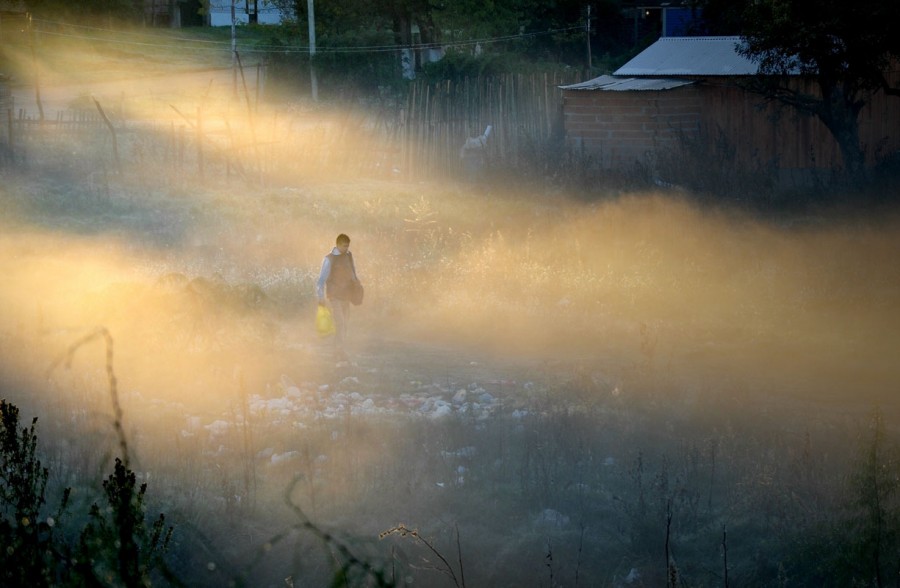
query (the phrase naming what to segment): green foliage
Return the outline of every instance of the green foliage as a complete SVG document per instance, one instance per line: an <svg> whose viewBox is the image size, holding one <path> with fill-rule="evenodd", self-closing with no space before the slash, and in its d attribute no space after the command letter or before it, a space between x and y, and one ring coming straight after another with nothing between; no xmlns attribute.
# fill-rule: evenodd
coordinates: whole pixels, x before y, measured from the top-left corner
<svg viewBox="0 0 900 588"><path fill-rule="evenodd" d="M885 586L888 578L897 578L900 552L900 464L895 449L887 445L884 423L880 411L876 410L872 416L869 439L864 440L863 449L857 467L850 480L853 497L850 504L851 518L847 527L849 542L848 556L858 569L858 576L875 578L877 587Z"/></svg>
<svg viewBox="0 0 900 588"><path fill-rule="evenodd" d="M451 50L439 61L428 63L423 65L421 76L422 78L434 83L444 80L460 81L466 78L476 78L482 76L493 76L501 74L514 72L521 67L521 60L509 54L496 54L474 55L469 52L463 51Z"/></svg>
<svg viewBox="0 0 900 588"><path fill-rule="evenodd" d="M49 472L36 457L37 438L34 419L30 427L19 430L19 409L4 400L0 402L0 453L3 459L0 474L0 583L7 586L147 586L151 584L151 572L159 568L166 573L163 559L174 529L166 526L162 513L148 528L144 521L146 485L137 486L136 475L117 458L113 473L102 484L107 504L102 508L95 503L90 509L88 522L75 546L70 545L56 533L69 502L70 490L64 489L57 513L46 517L44 510ZM167 580L178 584L177 579L167 576Z"/></svg>
<svg viewBox="0 0 900 588"><path fill-rule="evenodd" d="M150 585L150 572L162 564L162 558L168 547L173 528L165 529L165 518L162 513L148 530L144 522L146 484L137 485L135 473L129 469L117 457L113 473L102 483L107 505L103 510L95 502L90 509L90 521L82 533L76 551L76 575L82 583L90 585L105 584L132 586ZM117 578L112 583L108 578Z"/></svg>
<svg viewBox="0 0 900 588"><path fill-rule="evenodd" d="M881 412L877 409L872 416L867 435L860 439L859 454L853 470L847 480L848 495L843 509L819 528L803 530L786 551L786 571L789 576L803 579L807 585L830 586L894 586L900 570L900 463L895 446L889 445Z"/></svg>
<svg viewBox="0 0 900 588"><path fill-rule="evenodd" d="M325 100L339 97L352 98L363 95L370 99L381 95L384 89L395 90L401 86L400 64L395 52L373 51L346 51L345 47L376 47L388 45L392 42L384 31L372 31L364 33L340 33L324 34L317 38L317 53L314 59L320 95ZM281 94L293 96L299 91L305 93L310 81L310 59L307 52L281 52L276 49L268 54L270 69L278 87L272 94L277 97ZM296 36L296 31L289 27L272 30L271 37L266 44L270 47L302 46L306 41Z"/></svg>
<svg viewBox="0 0 900 588"><path fill-rule="evenodd" d="M317 62L323 70L361 79L374 76L378 86L391 85L400 73L399 66L371 68L371 64L378 61L397 61L396 51L384 51L386 47L433 43L448 48L448 54L440 64L423 65L423 74L432 81L443 75L450 79L509 72L520 73L529 69L529 63L546 61L583 66L585 54L584 20L586 15L583 3L562 0L550 3L533 0L494 0L487 2L468 0L436 3L419 0L398 0L362 3L358 0L339 0L315 5L316 36L319 52ZM606 0L593 5L594 34L591 40L595 54L625 55L631 51L631 26L618 0ZM282 0L277 4L292 18L283 30L291 45L304 45L308 42L306 1ZM482 56L475 57L474 43L479 43ZM359 63L368 63L367 71L360 71ZM615 63L625 61L615 57L606 61ZM419 32L416 36L412 33L414 25ZM273 59L282 60L276 53Z"/></svg>
<svg viewBox="0 0 900 588"><path fill-rule="evenodd" d="M11 586L49 586L53 584L53 571L57 565L55 556L53 531L67 505L69 495L68 490L64 493L57 514L52 517L44 517L42 511L46 501L45 494L49 472L36 457L37 437L35 433L36 417L30 427L19 430L19 409L4 399L0 403L0 497L2 512L0 524L0 583Z"/></svg>
<svg viewBox="0 0 900 588"><path fill-rule="evenodd" d="M39 17L51 19L58 19L76 21L83 21L103 17L130 20L136 19L139 15L139 4L129 0L81 0L75 3L68 0L26 0L25 4L29 11Z"/></svg>

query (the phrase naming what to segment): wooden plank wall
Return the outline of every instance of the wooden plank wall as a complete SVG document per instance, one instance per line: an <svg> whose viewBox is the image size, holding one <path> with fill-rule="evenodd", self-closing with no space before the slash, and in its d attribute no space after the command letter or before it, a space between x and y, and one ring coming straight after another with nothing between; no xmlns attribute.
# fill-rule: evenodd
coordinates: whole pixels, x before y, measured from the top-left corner
<svg viewBox="0 0 900 588"><path fill-rule="evenodd" d="M816 117L802 114L788 106L765 102L760 96L748 93L733 86L710 86L705 88L704 122L711 131L717 126L723 129L737 150L737 160L743 164L775 162L781 169L810 169L829 170L842 168L842 157L838 144L823 123ZM865 151L868 165L874 165L885 156L900 149L900 99L878 93L860 113L860 141ZM798 81L797 87L806 93L816 93L816 88L811 81Z"/></svg>
<svg viewBox="0 0 900 588"><path fill-rule="evenodd" d="M704 116L701 131L712 154L726 148L734 149L734 163L745 169L774 165L782 169L831 169L840 165L841 157L836 144L828 131L818 119L800 114L794 109L775 103L768 103L760 96L747 92L733 84L711 85L702 86Z"/></svg>

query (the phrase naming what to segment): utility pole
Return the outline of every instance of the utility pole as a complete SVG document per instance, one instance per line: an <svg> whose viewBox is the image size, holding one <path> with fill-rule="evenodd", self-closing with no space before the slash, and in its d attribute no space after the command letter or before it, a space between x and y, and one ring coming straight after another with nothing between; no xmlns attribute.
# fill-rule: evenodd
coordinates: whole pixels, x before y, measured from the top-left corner
<svg viewBox="0 0 900 588"><path fill-rule="evenodd" d="M314 5L314 0L307 0L308 8L308 23L309 45L310 72L311 84L311 95L314 102L318 102L317 78L314 64L316 49L315 22Z"/></svg>
<svg viewBox="0 0 900 588"><path fill-rule="evenodd" d="M235 4L236 0L231 0L231 42L232 64L233 92L233 96L237 97L237 58L236 35L236 15Z"/></svg>
<svg viewBox="0 0 900 588"><path fill-rule="evenodd" d="M642 9L636 6L634 10L633 23L633 46L637 48L638 40L638 19L642 10Z"/></svg>
<svg viewBox="0 0 900 588"><path fill-rule="evenodd" d="M41 94L39 70L39 63L36 54L36 40L34 30L34 26L30 12L27 16L27 26L34 70L34 81L36 102L39 112L39 119L43 124L44 118L44 112Z"/></svg>
<svg viewBox="0 0 900 588"><path fill-rule="evenodd" d="M585 33L586 31L586 56L587 78L590 78L592 69L591 36L591 5L587 4Z"/></svg>

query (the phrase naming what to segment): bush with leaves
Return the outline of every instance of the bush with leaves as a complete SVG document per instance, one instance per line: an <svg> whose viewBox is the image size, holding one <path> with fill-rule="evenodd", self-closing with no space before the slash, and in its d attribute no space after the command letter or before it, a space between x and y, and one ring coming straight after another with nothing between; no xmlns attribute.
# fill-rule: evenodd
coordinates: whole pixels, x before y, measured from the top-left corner
<svg viewBox="0 0 900 588"><path fill-rule="evenodd" d="M144 520L146 483L138 487L135 473L117 458L113 472L102 484L107 505L102 508L95 502L90 509L89 519L76 545L69 545L55 533L69 503L70 489L64 489L57 512L49 517L45 512L49 471L37 457L36 417L29 427L19 428L19 409L3 399L0 403L0 586L115 586L138 587L151 585L151 571L158 569L169 583L180 584L165 567L163 559L173 532L173 527L165 528L165 517L161 514L148 530Z"/></svg>
<svg viewBox="0 0 900 588"><path fill-rule="evenodd" d="M877 409L871 417L870 436L863 442L861 455L856 470L849 480L853 498L850 503L850 522L844 530L848 545L845 553L849 562L849 567L855 578L872 578L874 586L898 585L900 581L900 461L895 447L889 446L881 412Z"/></svg>
<svg viewBox="0 0 900 588"><path fill-rule="evenodd" d="M74 557L75 575L80 583L89 585L104 584L111 578L118 578L112 585L137 586L151 585L150 572L159 567L172 535L173 527L165 528L165 515L160 514L148 531L144 521L146 482L137 487L136 474L116 458L114 472L102 483L107 505L103 510L95 502L90 509L90 521L82 532Z"/></svg>
<svg viewBox="0 0 900 588"><path fill-rule="evenodd" d="M13 585L49 586L53 584L59 562L54 545L54 527L68 504L69 492L68 488L64 493L57 512L54 516L44 517L43 512L46 501L45 495L49 472L36 457L37 437L35 433L36 417L29 427L19 429L19 409L3 399L0 403L0 509L0 584Z"/></svg>
<svg viewBox="0 0 900 588"><path fill-rule="evenodd" d="M784 570L787 577L802 579L804 584L827 587L862 586L879 588L900 585L900 463L896 446L890 442L881 412L874 410L868 429L860 438L859 451L853 470L845 480L846 494L843 507L820 525L798 531L785 559Z"/></svg>

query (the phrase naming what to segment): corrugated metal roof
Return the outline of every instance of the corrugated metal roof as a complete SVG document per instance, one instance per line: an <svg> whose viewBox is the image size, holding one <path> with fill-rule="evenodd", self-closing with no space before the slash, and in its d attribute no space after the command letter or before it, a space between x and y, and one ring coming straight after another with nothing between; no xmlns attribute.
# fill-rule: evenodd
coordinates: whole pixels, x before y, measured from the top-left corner
<svg viewBox="0 0 900 588"><path fill-rule="evenodd" d="M727 36L725 37L662 37L615 72L615 76L725 76L754 75L758 73L758 64L738 54L736 48L741 41L740 36Z"/></svg>
<svg viewBox="0 0 900 588"><path fill-rule="evenodd" d="M591 90L614 91L636 91L659 90L667 90L694 83L693 81L661 78L639 78L604 75L593 79L579 83L559 87L564 90Z"/></svg>

